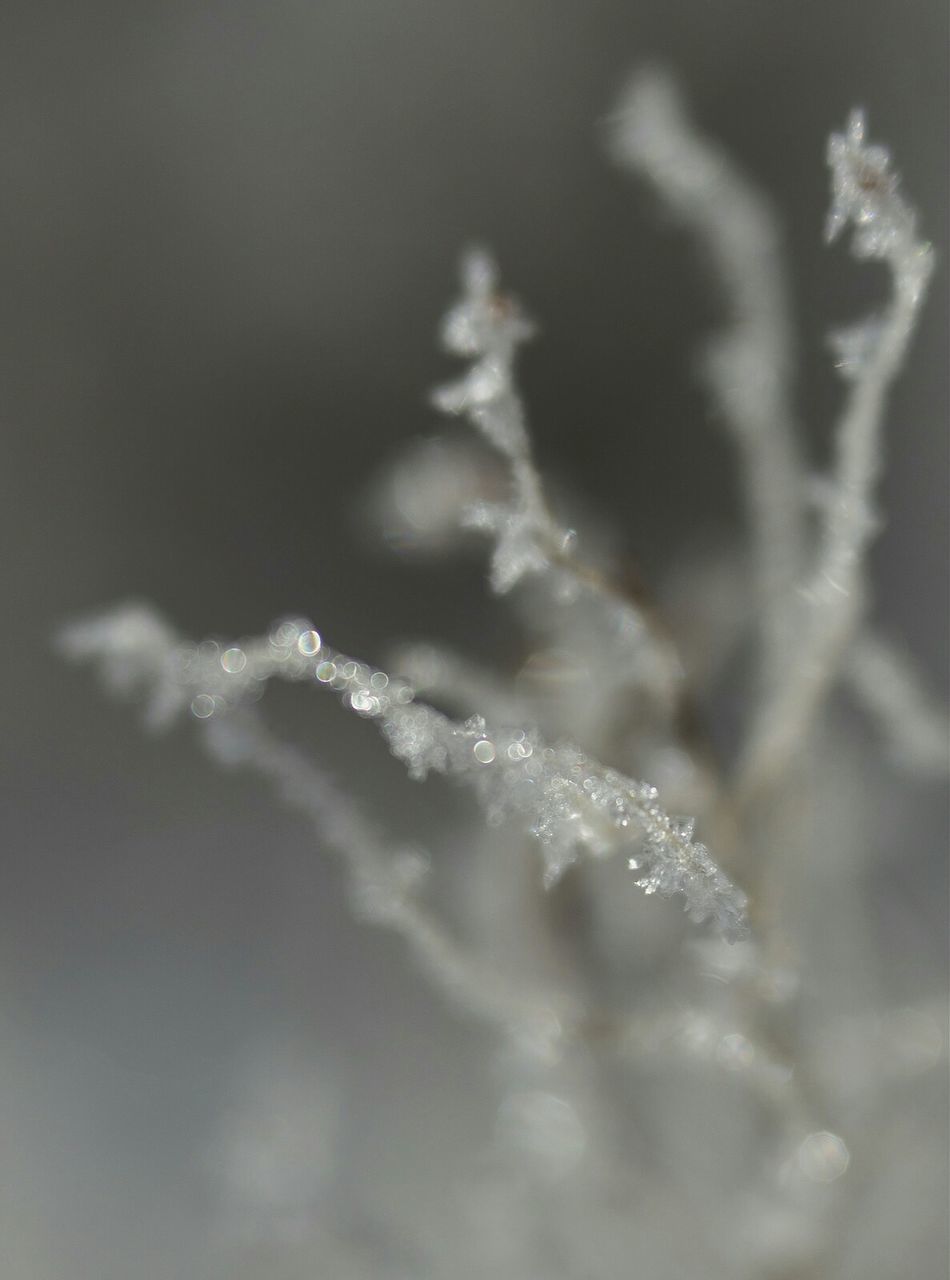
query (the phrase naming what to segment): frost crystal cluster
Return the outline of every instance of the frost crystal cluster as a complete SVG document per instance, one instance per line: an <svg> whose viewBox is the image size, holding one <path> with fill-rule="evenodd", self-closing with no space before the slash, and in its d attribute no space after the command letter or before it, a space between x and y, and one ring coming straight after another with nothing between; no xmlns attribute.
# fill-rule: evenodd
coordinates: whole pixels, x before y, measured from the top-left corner
<svg viewBox="0 0 950 1280"><path fill-rule="evenodd" d="M611 125L614 157L649 186L702 248L721 291L727 324L710 342L701 368L744 477L750 589L745 601L728 564L684 569L682 595L696 599L690 644L645 590L628 591L553 509L536 464L516 376L517 353L534 328L483 251L464 257L461 295L442 322L442 344L465 368L432 396L435 407L473 430L419 447L378 488L377 512L401 542L445 550L473 533L487 541L490 588L510 600L532 647L517 676L490 673L432 645L403 645L385 670L337 652L310 619L286 618L261 637L188 643L148 607L126 606L68 627L61 640L70 657L96 662L115 691L140 698L152 728L189 718L218 762L257 772L312 823L319 848L341 859L356 917L398 932L416 963L459 1013L488 1025L501 1087L494 1138L432 1174L439 1200L398 1221L399 1250L373 1247L355 1230L313 1221L314 1274L404 1276L802 1278L892 1275L860 1223L894 1190L889 1150L917 1130L907 1082L923 1090L946 1052L930 991L853 1002L854 984L876 968L862 892L872 816L854 817L867 750L848 735L832 695L840 686L873 721L898 770L938 780L948 772L947 720L891 645L868 630L865 553L880 521L874 507L887 394L904 358L934 263L883 148L868 145L860 112L828 144L832 191L827 240L850 233L853 256L885 263L891 294L880 312L830 339L845 391L829 475L819 482L807 476L790 388L793 360L778 230L766 201L688 121L673 85L651 73L632 82ZM484 827L464 837L483 911L443 924L424 889L434 857L394 846L336 781L268 729L256 703L275 678L333 692L346 710L371 723L414 781L437 773L473 792ZM697 711L720 658L741 643L756 647L735 758L715 760ZM690 923L643 899L643 895L682 902Z"/></svg>

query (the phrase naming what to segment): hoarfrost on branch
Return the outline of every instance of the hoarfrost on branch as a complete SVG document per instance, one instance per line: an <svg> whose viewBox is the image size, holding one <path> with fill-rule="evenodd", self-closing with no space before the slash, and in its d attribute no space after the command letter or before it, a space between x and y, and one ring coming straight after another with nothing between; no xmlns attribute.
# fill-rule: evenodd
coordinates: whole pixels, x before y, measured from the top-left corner
<svg viewBox="0 0 950 1280"><path fill-rule="evenodd" d="M619 1145L603 1062L649 1086L653 1063L734 1077L769 1120L752 1125L737 1113L733 1144L746 1134L756 1188L713 1188L700 1176L709 1205L691 1200L692 1225L718 1244L694 1253L684 1234L678 1275L826 1277L854 1275L835 1226L853 1131L864 1150L895 1080L926 1070L947 1053L929 1004L868 1018L842 1016L835 944L865 973L867 946L853 879L865 851L826 866L803 817L822 788L804 767L839 680L873 717L895 762L921 777L947 775L947 718L898 652L866 629L866 551L879 523L874 507L886 401L916 324L934 262L883 148L867 144L860 111L828 143L833 195L825 234L830 243L851 228L853 256L885 263L892 291L884 310L833 335L831 346L847 392L828 478L809 487L792 393L792 329L776 214L716 145L694 130L672 82L655 71L631 81L610 124L613 156L650 186L700 246L720 285L726 324L707 346L702 372L737 451L744 483L757 660L734 761L717 761L697 721L692 672L651 594L619 588L619 579L556 514L537 467L516 377L516 355L535 329L483 250L463 257L461 295L441 324L442 345L467 367L432 396L439 411L474 428L474 444L451 437L395 468L382 505L440 551L467 530L488 539L491 590L513 600L537 649L517 676L502 676L427 643L401 646L386 670L336 652L308 619L286 618L261 637L187 643L148 606L125 606L65 628L60 645L72 659L95 662L115 692L140 698L152 729L189 717L220 764L254 771L310 822L319 845L341 859L356 917L400 934L419 968L455 1007L492 1027L505 1047L509 1087L498 1111L503 1173L476 1182L479 1211L494 1229L477 1233L487 1274L544 1275L552 1239L565 1273L614 1277L628 1266L632 1231L640 1257L664 1258L681 1225L685 1181L636 1210L658 1166ZM475 856L493 903L479 939L456 936L423 901L431 859L417 848L396 848L338 783L267 727L256 704L272 679L333 691L346 710L372 723L413 780L438 773L472 790L486 822ZM571 892L586 893L591 947L609 973L600 985L571 970L556 914L538 908ZM713 925L689 941L633 924L632 883L649 895L681 897L691 921ZM433 1274L458 1275L459 1240L416 1223ZM684 1143L676 1103L654 1120L684 1167L700 1157L692 1131ZM856 826L843 788L817 827L823 843ZM808 948L833 947L824 988L801 998ZM810 877L821 874L835 928L814 927ZM541 865L526 882L519 873L526 835L541 849ZM326 1234L343 1267L353 1265L345 1243ZM609 975L620 969L628 999L617 1002ZM559 679L539 683L531 673L554 669ZM693 838L698 824L718 853ZM822 494L816 522L808 492Z"/></svg>

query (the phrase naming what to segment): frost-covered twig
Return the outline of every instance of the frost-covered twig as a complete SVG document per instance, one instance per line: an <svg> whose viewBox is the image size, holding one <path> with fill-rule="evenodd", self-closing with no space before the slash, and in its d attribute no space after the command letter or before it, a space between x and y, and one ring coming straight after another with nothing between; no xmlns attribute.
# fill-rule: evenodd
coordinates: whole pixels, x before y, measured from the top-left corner
<svg viewBox="0 0 950 1280"><path fill-rule="evenodd" d="M409 1184L404 1215L387 1190L379 1265L401 1270L420 1205L431 1206L409 1269L447 1276L624 1275L634 1255L643 1274L822 1278L867 1271L830 1257L826 1242L849 1232L840 1210L888 1165L889 1124L916 1090L893 1087L947 1060L937 1013L917 1002L890 1012L874 994L875 951L861 872L880 808L845 738L833 738L834 760L816 743L817 767L801 774L787 767L833 679L844 677L880 722L896 752L920 771L947 769L946 722L879 640L861 637L862 577L883 399L902 358L931 264L880 150L865 147L859 118L831 146L835 193L830 234L853 222L857 255L884 259L894 278L894 300L883 316L836 339L837 360L851 387L815 545L805 546L803 498L789 406L789 331L772 213L711 144L693 132L669 84L647 76L631 89L615 128L623 161L646 176L704 247L726 291L730 324L708 359L707 374L744 466L757 585L750 593L708 568L684 589L681 622L697 650L724 652L754 606L760 613L764 692L740 766L741 799L703 759L678 657L640 589L626 594L576 556L572 536L551 513L535 463L515 379L515 354L531 328L482 253L465 260L462 298L444 321L444 344L471 365L435 402L475 426L414 449L380 495L391 536L418 551L448 550L466 524L489 535L493 589L516 594L534 648L512 680L430 646L402 649L386 672L333 650L308 620L291 617L251 640L187 643L147 608L126 608L67 629L62 645L73 658L94 661L117 691L141 695L154 728L185 718L214 759L257 775L312 824L316 847L338 856L355 916L395 932L440 995L508 1041L494 1062L503 1091L496 1148L479 1157L481 1189L464 1193L466 1220L479 1238L467 1257L468 1228L441 1208L457 1197L454 1164L435 1168L445 1198ZM434 771L471 789L489 829L471 841L456 885L467 926L456 940L420 891L426 858L387 839L328 774L270 732L254 704L272 678L332 690L348 711L371 722L414 779ZM732 870L746 856L758 936L749 945L727 946L711 929L684 950L680 931L636 893L683 894L688 912L732 941L746 933L746 900L671 808L698 815ZM369 1254L347 1261L348 1232L311 1237L349 1275ZM730 741L733 710L714 695L715 740ZM354 1237L376 1219L354 1201ZM470 1131L467 1120L446 1138L459 1145ZM730 619L725 640L707 614ZM557 893L541 893L578 863ZM688 1234L688 1253L666 1252Z"/></svg>
<svg viewBox="0 0 950 1280"><path fill-rule="evenodd" d="M220 763L251 769L270 783L281 798L308 818L322 847L338 855L347 870L349 895L355 913L366 922L393 930L405 940L417 964L449 1001L466 1013L500 1027L505 1032L561 1035L578 1023L579 1015L563 992L528 988L515 976L498 973L488 961L462 947L421 903L417 894L428 867L419 849L393 849L337 781L308 760L300 750L275 738L247 702L270 675L302 676L301 662L311 657L313 631L297 628L297 646L267 640L223 649L212 641L198 647L186 645L150 608L129 605L96 618L71 625L60 636L61 647L70 658L96 662L106 680L119 693L144 695L147 722L158 728L189 707L206 750Z"/></svg>
<svg viewBox="0 0 950 1280"><path fill-rule="evenodd" d="M630 83L611 122L611 149L619 162L650 182L664 202L698 241L718 277L730 318L729 328L714 338L706 352L703 369L724 420L734 436L743 468L763 644L763 678L769 684L786 659L790 638L787 618L790 592L803 566L803 494L790 387L792 340L777 221L764 195L748 182L719 147L697 132L688 120L676 85L664 73L643 71Z"/></svg>
<svg viewBox="0 0 950 1280"><path fill-rule="evenodd" d="M886 746L895 762L907 770L927 776L945 776L950 766L950 715L934 694L924 688L916 672L904 654L894 648L884 638L866 632L858 638L844 664L844 679L859 702L876 721Z"/></svg>
<svg viewBox="0 0 950 1280"><path fill-rule="evenodd" d="M608 657L603 678L646 690L670 716L678 707L683 671L671 642L647 611L615 590L597 570L581 562L574 553L574 531L560 527L550 513L532 453L523 406L515 384L514 367L518 346L534 331L515 301L499 291L497 270L491 259L482 251L470 253L462 263L462 297L445 316L441 340L449 351L473 361L462 378L435 391L432 402L445 413L464 415L509 465L512 492L506 502L477 502L462 515L468 527L486 532L494 541L489 578L494 591L503 595L528 574L547 588L554 600L583 603L598 620Z"/></svg>
<svg viewBox="0 0 950 1280"><path fill-rule="evenodd" d="M854 111L843 134L831 135L828 157L832 175L832 204L826 228L826 238L832 242L849 224L853 227L852 252L857 259L879 259L889 268L893 294L886 311L836 336L838 366L851 388L835 434L836 457L814 565L801 586L799 616L792 619L797 648L783 677L760 707L749 738L740 776L740 790L749 797L762 783L777 776L800 742L838 671L848 641L863 608L863 556L876 527L872 496L881 463L881 425L889 389L903 362L934 264L931 246L918 238L915 213L903 200L886 149L865 145L863 113Z"/></svg>
<svg viewBox="0 0 950 1280"><path fill-rule="evenodd" d="M416 780L436 771L473 787L491 824L514 818L524 822L540 841L545 855L545 884L553 885L582 850L593 858L625 853L646 894L683 894L687 911L696 922L711 918L729 940L745 934L745 897L715 864L705 846L693 841L693 820L670 817L661 807L654 787L605 768L569 744L547 745L531 727L488 726L480 715L460 723L417 701L410 684L330 649L307 621L291 620L278 624L269 636L222 648L212 641L195 647L170 644L170 629L139 611L121 613L72 628L65 641L74 655L99 657L112 681L147 688L151 720L168 717L187 705L199 720L235 712L273 677L324 685L336 691L346 707L377 724L390 749Z"/></svg>
<svg viewBox="0 0 950 1280"><path fill-rule="evenodd" d="M772 1048L739 1030L735 1022L698 1008L672 1008L653 1013L638 1014L621 1021L617 1029L617 1050L622 1058L638 1063L654 1060L689 1060L718 1067L744 1081L790 1128L796 1126L807 1131L808 1109L796 1085L792 1068L777 1059Z"/></svg>
<svg viewBox="0 0 950 1280"><path fill-rule="evenodd" d="M490 721L528 721L531 717L526 701L511 684L492 672L485 670L442 647L416 642L403 644L395 648L390 656L390 666L408 681L416 692L428 700L448 704L451 710L469 714L480 711Z"/></svg>

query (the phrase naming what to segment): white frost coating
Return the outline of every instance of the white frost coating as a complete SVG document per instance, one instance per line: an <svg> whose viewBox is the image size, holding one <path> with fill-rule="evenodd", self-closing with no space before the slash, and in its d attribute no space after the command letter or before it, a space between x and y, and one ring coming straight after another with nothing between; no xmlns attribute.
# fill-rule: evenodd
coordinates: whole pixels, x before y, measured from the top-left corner
<svg viewBox="0 0 950 1280"><path fill-rule="evenodd" d="M612 120L610 142L615 159L652 185L662 200L695 237L718 278L730 316L730 326L708 344L703 369L724 420L735 439L743 469L744 489L749 518L763 645L763 678L768 684L784 662L790 639L787 617L791 590L803 566L803 485L789 385L793 345L777 220L766 198L748 182L720 148L697 132L688 120L674 81L658 71L640 73L629 85Z"/></svg>
<svg viewBox="0 0 950 1280"><path fill-rule="evenodd" d="M844 679L858 701L874 719L895 762L909 771L927 776L944 777L950 768L950 715L931 692L923 688L917 674L908 660L881 637L868 633L858 638L844 664Z"/></svg>
<svg viewBox="0 0 950 1280"><path fill-rule="evenodd" d="M496 265L484 251L469 252L462 264L462 295L443 319L441 335L444 346L454 354L471 358L472 364L462 378L435 391L432 402L444 412L464 416L508 462L512 492L507 502L477 502L461 514L464 526L488 534L494 543L489 575L493 590L503 595L529 574L558 602L581 602L597 620L609 658L609 679L645 690L669 714L675 710L682 687L683 668L668 639L634 602L615 591L598 572L580 562L573 553L574 531L559 526L551 515L533 457L523 406L515 384L514 368L518 347L535 332L515 301L500 291Z"/></svg>
<svg viewBox="0 0 950 1280"><path fill-rule="evenodd" d="M526 988L510 976L497 973L487 959L461 947L419 901L418 893L428 869L426 857L416 849L392 849L335 779L321 771L297 749L276 739L247 704L271 675L291 679L311 678L322 660L319 654L303 657L299 649L314 633L307 623L280 623L268 638L238 647L248 657L238 672L228 673L219 659L239 646L224 648L213 642L189 646L148 606L130 605L66 628L59 639L63 650L71 659L95 661L108 685L121 694L144 696L146 721L154 727L165 726L190 706L199 723L202 745L220 764L249 768L265 778L284 801L307 817L323 845L342 859L349 877L348 889L354 912L364 921L392 929L405 939L418 965L451 1002L467 1013L511 1032L568 1034L578 1016L565 994ZM334 687L348 690L350 705L357 705L358 690L371 685L341 674ZM210 715L196 715L194 702L201 697L214 701Z"/></svg>
<svg viewBox="0 0 950 1280"><path fill-rule="evenodd" d="M421 780L434 771L473 787L491 824L514 818L524 821L543 846L546 887L556 883L582 850L595 858L624 853L646 894L684 895L686 911L697 923L710 918L729 941L746 936L745 897L717 867L705 845L692 841L694 820L670 817L659 803L655 788L600 765L569 744L549 746L530 728L489 727L480 715L459 724L418 701L410 684L328 648L307 620L289 620L276 624L269 636L222 648L214 641L195 646L169 643L172 631L137 608L73 626L64 636L64 646L73 656L99 659L108 679L121 672L125 688L141 687L147 694L147 714L152 721L189 706L197 718L210 721L240 708L247 697L255 697L271 677L324 684L338 693L344 706L377 723L393 755L404 763L411 778ZM239 650L247 658L242 664L222 664L221 657ZM274 747L263 754L267 761L281 749Z"/></svg>
<svg viewBox="0 0 950 1280"><path fill-rule="evenodd" d="M891 272L892 296L886 311L837 338L838 363L850 388L844 410L835 432L836 455L814 564L800 587L800 605L792 620L796 643L795 654L784 675L760 707L749 738L740 778L740 788L747 796L780 771L801 740L838 671L847 644L863 609L864 581L863 555L877 526L871 495L881 466L881 428L888 391L903 362L933 267L932 247L918 238L915 214L903 200L885 148L865 145L864 115L857 110L850 115L845 133L832 135L827 152L832 180L832 201L825 234L830 243L850 225L853 229L851 249L855 258L882 260Z"/></svg>
<svg viewBox="0 0 950 1280"><path fill-rule="evenodd" d="M416 642L399 645L390 655L389 666L406 679L418 695L439 704L446 703L451 710L467 714L480 713L493 722L511 721L526 722L533 719L528 703L512 685L494 672L482 668L439 646Z"/></svg>
<svg viewBox="0 0 950 1280"><path fill-rule="evenodd" d="M715 864L705 846L692 840L693 820L671 818L660 805L654 788L601 766L570 745L547 746L533 730L490 728L480 716L460 724L423 705L410 705L382 715L382 730L394 754L405 762L412 777L423 777L432 770L474 785L491 824L514 816L526 820L532 833L541 841L546 863L545 885L554 885L582 851L597 858L630 851L629 866L638 873L637 884L648 894L683 894L687 911L696 922L710 918L730 941L746 935L745 897Z"/></svg>

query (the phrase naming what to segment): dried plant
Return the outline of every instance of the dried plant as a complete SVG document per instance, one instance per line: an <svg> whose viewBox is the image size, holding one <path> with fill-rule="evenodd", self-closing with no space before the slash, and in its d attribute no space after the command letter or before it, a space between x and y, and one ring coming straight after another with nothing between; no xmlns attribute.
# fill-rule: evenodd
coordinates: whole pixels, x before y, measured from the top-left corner
<svg viewBox="0 0 950 1280"><path fill-rule="evenodd" d="M846 392L829 476L820 487L807 479L790 391L793 350L776 221L767 203L689 123L672 83L652 72L632 82L610 126L616 160L649 184L706 253L729 319L706 351L704 376L739 457L747 504L752 590L749 608L712 621L711 630L736 643L744 616L754 616L758 662L748 692L747 728L734 760L714 761L694 710L703 672L691 670L654 600L625 591L554 512L538 473L515 376L516 353L533 328L483 251L464 258L461 296L442 323L443 346L469 363L461 377L433 395L438 409L468 422L490 454L429 445L380 488L378 508L414 542L446 548L468 531L488 540L491 589L511 598L539 653L562 666L554 683L492 674L426 644L402 647L389 672L336 652L309 619L284 619L262 638L187 643L147 607L128 606L66 628L61 643L71 658L95 660L115 691L143 697L147 723L157 728L189 715L216 760L258 773L311 821L319 847L342 860L358 918L398 932L417 964L461 1013L487 1022L503 1050L504 1084L497 1138L476 1160L459 1153L457 1214L447 1223L423 1206L398 1226L409 1269L322 1223L313 1275L565 1276L830 1277L891 1275L853 1225L888 1193L893 1133L918 1132L920 1113L894 1082L925 1078L946 1052L929 995L892 1006L882 984L866 1008L854 1006L849 983L874 962L866 925L867 830L849 811L862 790L862 747L841 732L829 698L840 684L869 709L896 763L921 776L947 774L947 720L898 656L866 629L866 549L879 523L873 507L886 399L915 326L934 262L882 148L866 144L860 112L828 144L833 189L827 240L851 230L854 257L884 262L892 290L883 311L833 337ZM326 688L375 727L414 780L440 773L474 790L486 827L473 855L494 908L478 927L450 929L424 901L429 857L394 847L335 781L270 732L255 705L271 678ZM690 938L666 909L647 917L630 888L681 900L700 931ZM576 966L568 930L581 931L594 962ZM582 897L587 913L546 911L543 904Z"/></svg>

